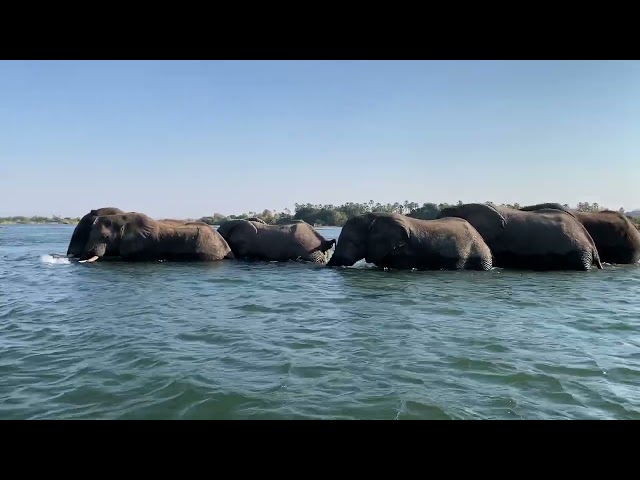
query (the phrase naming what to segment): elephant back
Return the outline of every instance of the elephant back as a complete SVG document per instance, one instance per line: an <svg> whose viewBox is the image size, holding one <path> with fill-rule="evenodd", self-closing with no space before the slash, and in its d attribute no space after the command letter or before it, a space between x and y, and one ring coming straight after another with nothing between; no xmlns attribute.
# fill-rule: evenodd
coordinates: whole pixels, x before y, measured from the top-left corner
<svg viewBox="0 0 640 480"><path fill-rule="evenodd" d="M245 237L254 235L259 231L257 226L263 226L258 223L257 225L252 222L242 219L235 219L224 222L218 227L217 232L219 234L233 247L232 242L233 242L232 237L234 236Z"/></svg>
<svg viewBox="0 0 640 480"><path fill-rule="evenodd" d="M444 208L438 216L438 219L450 217L456 217L464 219L474 227L488 244L491 243L503 234L507 221L502 212L490 205L475 203L470 203L466 204Z"/></svg>
<svg viewBox="0 0 640 480"><path fill-rule="evenodd" d="M573 210L565 206L558 203L543 203L529 206L521 207L518 211L533 212L555 212L560 211L565 213L580 221L578 214L579 212Z"/></svg>

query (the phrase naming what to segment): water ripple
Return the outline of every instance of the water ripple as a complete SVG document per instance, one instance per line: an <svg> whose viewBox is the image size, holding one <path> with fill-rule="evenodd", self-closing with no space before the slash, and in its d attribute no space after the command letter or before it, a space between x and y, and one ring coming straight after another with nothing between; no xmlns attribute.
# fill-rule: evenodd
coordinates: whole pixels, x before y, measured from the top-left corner
<svg viewBox="0 0 640 480"><path fill-rule="evenodd" d="M0 241L0 388L0 418L207 419L640 419L640 267L606 266L604 270L585 272L529 273L494 269L489 272L397 272L380 270L360 262L353 268L331 269L311 264L226 261L214 264L128 263L118 262L83 265L50 255L65 252L73 227L48 226L4 228ZM323 234L335 239L340 231L325 229Z"/></svg>

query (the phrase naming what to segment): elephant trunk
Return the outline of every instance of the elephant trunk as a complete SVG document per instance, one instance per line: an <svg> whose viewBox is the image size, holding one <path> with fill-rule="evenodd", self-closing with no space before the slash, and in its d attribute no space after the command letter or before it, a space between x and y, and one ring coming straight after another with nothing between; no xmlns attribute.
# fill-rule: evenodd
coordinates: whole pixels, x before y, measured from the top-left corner
<svg viewBox="0 0 640 480"><path fill-rule="evenodd" d="M335 238L331 240L323 240L320 249L320 251L324 253L331 249L336 243L336 242Z"/></svg>
<svg viewBox="0 0 640 480"><path fill-rule="evenodd" d="M89 261L94 261L99 258L104 256L106 252L106 243L101 243L86 249L80 257L80 261L84 262Z"/></svg>

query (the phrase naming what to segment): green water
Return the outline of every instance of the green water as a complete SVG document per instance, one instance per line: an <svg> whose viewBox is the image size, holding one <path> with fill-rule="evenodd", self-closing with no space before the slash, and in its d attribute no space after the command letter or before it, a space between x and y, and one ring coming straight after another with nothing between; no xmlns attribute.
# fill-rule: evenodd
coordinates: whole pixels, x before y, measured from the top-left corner
<svg viewBox="0 0 640 480"><path fill-rule="evenodd" d="M602 271L537 273L496 270L489 272L384 272L364 266L334 269L308 264L244 263L233 261L210 264L57 263L47 253L65 254L73 226L0 226L0 419L9 419L405 419L640 419L640 266L606 266ZM340 229L320 230L328 238L337 238Z"/></svg>

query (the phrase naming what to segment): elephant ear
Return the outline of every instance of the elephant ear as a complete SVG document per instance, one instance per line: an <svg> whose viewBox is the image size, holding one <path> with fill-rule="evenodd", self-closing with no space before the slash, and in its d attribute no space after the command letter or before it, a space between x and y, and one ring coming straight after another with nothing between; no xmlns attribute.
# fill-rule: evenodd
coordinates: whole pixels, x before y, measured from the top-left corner
<svg viewBox="0 0 640 480"><path fill-rule="evenodd" d="M367 253L365 259L366 263L377 263L398 249L406 246L409 240L410 232L409 228L404 219L398 216L379 216L374 219L369 227L369 231Z"/></svg>
<svg viewBox="0 0 640 480"><path fill-rule="evenodd" d="M82 253L89 238L93 225L95 224L98 217L91 216L91 214L87 214L80 220L74 229L73 233L68 246L67 253L68 256L78 256Z"/></svg>
<svg viewBox="0 0 640 480"><path fill-rule="evenodd" d="M255 225L249 221L245 220L230 220L224 223L216 230L225 240L229 241L231 235L240 233L243 235L252 235L257 234L257 229Z"/></svg>
<svg viewBox="0 0 640 480"><path fill-rule="evenodd" d="M124 223L120 229L120 252L124 257L144 251L157 235L158 226L156 221L145 215L133 216L126 215L124 219Z"/></svg>
<svg viewBox="0 0 640 480"><path fill-rule="evenodd" d="M466 220L478 231L485 241L490 241L500 235L506 224L506 220L502 214L495 208L489 205L477 203L471 203L445 209L438 218L453 217L458 217Z"/></svg>

